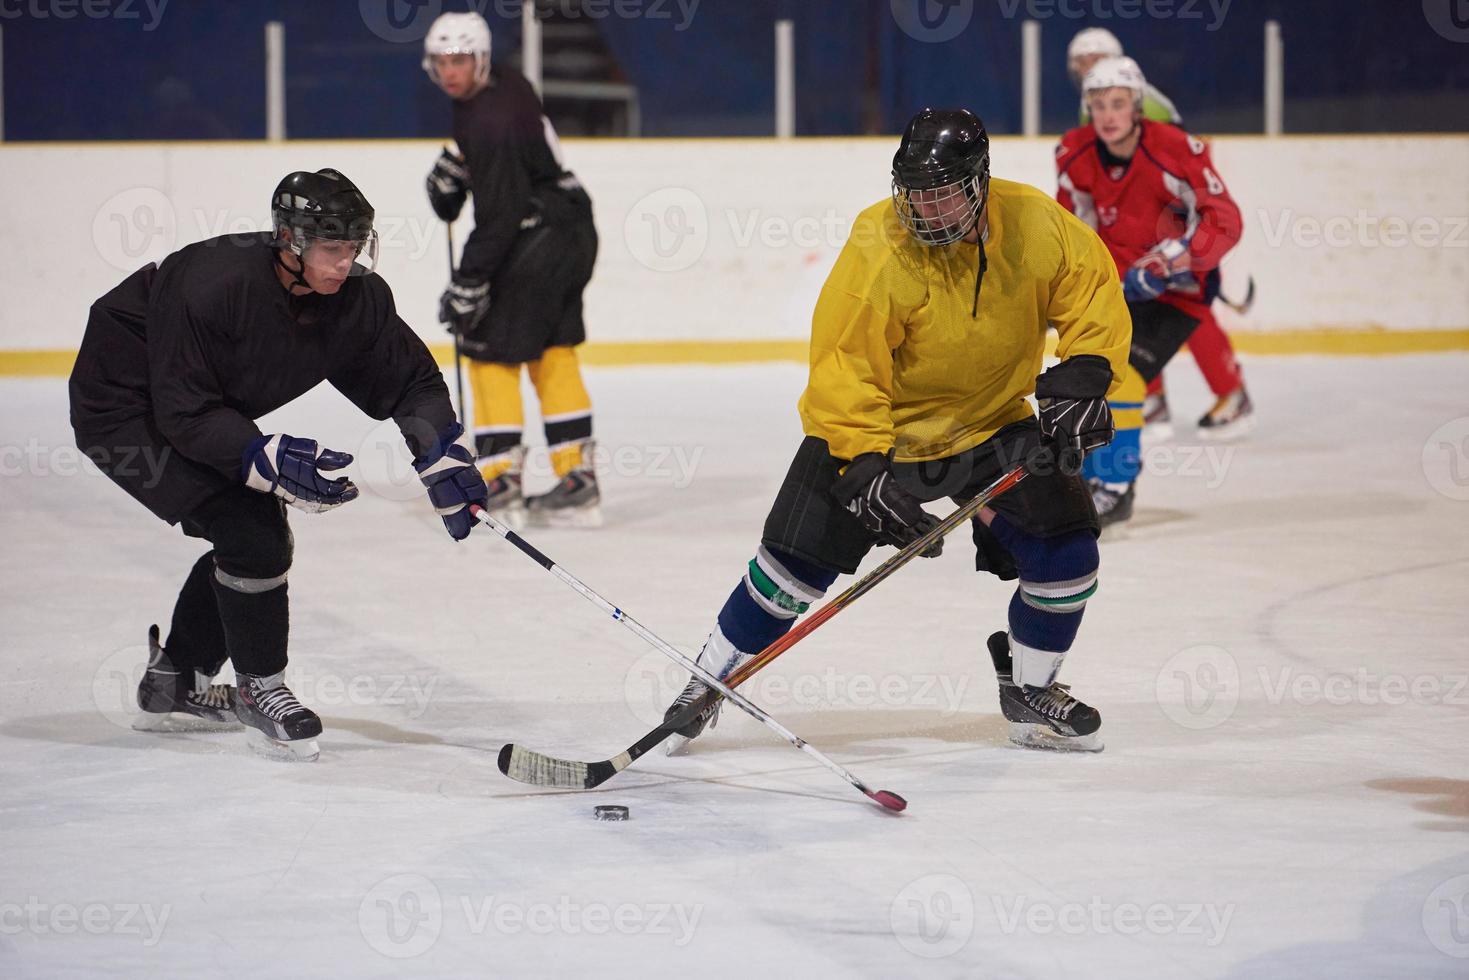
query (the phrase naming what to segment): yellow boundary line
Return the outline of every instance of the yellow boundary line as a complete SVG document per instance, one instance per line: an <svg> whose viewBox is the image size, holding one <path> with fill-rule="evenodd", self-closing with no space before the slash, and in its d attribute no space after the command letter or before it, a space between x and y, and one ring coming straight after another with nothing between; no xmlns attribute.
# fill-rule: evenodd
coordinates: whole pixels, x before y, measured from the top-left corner
<svg viewBox="0 0 1469 980"><path fill-rule="evenodd" d="M1231 336L1239 353L1257 355L1378 356L1469 351L1469 330L1305 329L1267 332L1233 332ZM740 340L706 341L674 340L587 343L580 349L583 363L599 366L636 366L781 362L806 364L808 345L805 340ZM65 377L70 373L77 352L66 350L0 350L0 377ZM433 344L430 349L441 365L452 362L452 348L446 344Z"/></svg>

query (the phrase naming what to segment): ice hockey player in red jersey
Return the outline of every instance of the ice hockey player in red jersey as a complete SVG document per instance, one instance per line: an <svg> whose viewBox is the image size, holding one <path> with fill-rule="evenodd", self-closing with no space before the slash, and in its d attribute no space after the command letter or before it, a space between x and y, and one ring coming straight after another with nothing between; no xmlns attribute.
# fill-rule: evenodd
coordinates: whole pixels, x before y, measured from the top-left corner
<svg viewBox="0 0 1469 980"><path fill-rule="evenodd" d="M1132 514L1135 486L1141 463L1139 438L1146 387L1200 324L1212 319L1210 279L1226 253L1240 240L1241 215L1214 167L1206 143L1177 127L1145 118L1142 110L1147 81L1133 58L1120 57L1101 60L1086 74L1082 88L1094 123L1067 132L1057 149L1058 201L1097 230L1117 264L1134 323L1128 377L1113 396L1112 409L1118 432L1112 444L1086 458L1085 471L1103 525L1124 521Z"/></svg>

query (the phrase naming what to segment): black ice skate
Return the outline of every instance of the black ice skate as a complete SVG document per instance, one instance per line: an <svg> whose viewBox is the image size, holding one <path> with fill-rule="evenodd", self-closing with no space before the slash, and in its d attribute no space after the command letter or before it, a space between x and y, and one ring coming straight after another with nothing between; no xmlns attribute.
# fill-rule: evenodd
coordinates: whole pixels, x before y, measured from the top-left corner
<svg viewBox="0 0 1469 980"><path fill-rule="evenodd" d="M251 747L259 754L278 761L315 761L320 753L315 739L323 731L320 718L300 703L283 681L283 671L266 677L237 672L238 688L236 694L234 709L239 719L251 728Z"/></svg>
<svg viewBox="0 0 1469 980"><path fill-rule="evenodd" d="M152 625L148 632L149 662L138 687L137 696L140 713L132 725L135 730L161 732L240 730L241 726L233 711L235 689L232 685L211 684L212 676L190 668L180 668L174 664L161 644L158 625Z"/></svg>
<svg viewBox="0 0 1469 980"><path fill-rule="evenodd" d="M1053 683L1044 689L1017 685L1012 681L1012 658L1007 634L1002 631L989 636L988 645L999 683L999 700L1003 715L1010 723L1010 742L1023 747L1059 751L1099 752L1104 747L1097 733L1100 727L1100 715L1097 710L1071 696L1067 684Z"/></svg>
<svg viewBox="0 0 1469 980"><path fill-rule="evenodd" d="M1255 428L1255 419L1252 403L1245 388L1242 384L1237 390L1220 397L1216 403L1198 422L1198 434L1200 438L1213 441L1227 441L1243 437Z"/></svg>
<svg viewBox="0 0 1469 980"><path fill-rule="evenodd" d="M582 445L580 462L570 471L548 492L526 498L526 511L530 523L537 526L594 528L602 526L603 520L600 508L600 495L592 457L592 442L588 439Z"/></svg>
<svg viewBox="0 0 1469 980"><path fill-rule="evenodd" d="M701 651L697 661L703 668L723 680L753 656L736 650L717 628ZM716 727L723 700L719 698L675 730L665 743L665 753L670 756L682 753L690 742L705 730ZM709 688L696 677L692 677L665 713L664 724L669 723L703 695Z"/></svg>
<svg viewBox="0 0 1469 980"><path fill-rule="evenodd" d="M1112 525L1120 525L1130 520L1133 514L1136 481L1129 482L1121 489L1119 484L1109 484L1097 479L1090 479L1088 485L1101 527L1105 529Z"/></svg>

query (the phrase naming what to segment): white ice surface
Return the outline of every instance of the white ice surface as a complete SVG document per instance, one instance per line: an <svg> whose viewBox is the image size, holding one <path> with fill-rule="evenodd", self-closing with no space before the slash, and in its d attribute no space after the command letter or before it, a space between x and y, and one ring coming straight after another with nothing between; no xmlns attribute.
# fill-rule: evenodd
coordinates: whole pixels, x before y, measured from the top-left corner
<svg viewBox="0 0 1469 980"><path fill-rule="evenodd" d="M0 531L4 656L0 666L0 976L391 976L1460 977L1469 975L1469 777L1465 637L1469 630L1469 357L1389 359L1257 359L1247 367L1261 429L1227 456L1196 457L1190 425L1145 478L1131 534L1104 544L1101 585L1062 678L1104 714L1101 756L1041 755L1008 747L982 640L1003 625L1011 588L975 572L962 534L940 560L916 563L813 635L751 684L758 701L858 775L911 801L907 814L887 815L736 711L683 758L647 757L595 793L541 792L500 776L495 754L506 741L589 761L617 753L653 724L682 677L635 637L491 534L453 545L427 507L386 430L322 388L263 425L360 452L364 497L334 514L293 516L292 680L325 721L320 762L285 766L251 757L239 735L150 735L130 732L125 711L149 622L167 622L176 589L202 545L163 525L95 472L76 475L61 381L0 381ZM800 431L793 407L805 373L795 366L590 371L604 448L605 530L526 532L546 553L675 644L694 652L749 556ZM1188 363L1171 369L1175 415L1193 419L1207 400ZM594 822L599 803L630 805L630 823Z"/></svg>

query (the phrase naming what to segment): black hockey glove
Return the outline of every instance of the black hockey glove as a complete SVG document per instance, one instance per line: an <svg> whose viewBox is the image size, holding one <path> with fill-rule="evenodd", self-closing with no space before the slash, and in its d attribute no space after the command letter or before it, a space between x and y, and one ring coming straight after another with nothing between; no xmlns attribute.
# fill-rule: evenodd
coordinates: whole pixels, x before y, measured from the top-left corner
<svg viewBox="0 0 1469 980"><path fill-rule="evenodd" d="M867 529L877 535L882 543L903 547L920 538L939 523L938 519L923 510L918 499L900 487L893 477L886 454L872 452L857 456L834 483L831 492L836 501L855 515ZM936 557L941 553L943 542L940 538L924 553L923 557Z"/></svg>
<svg viewBox="0 0 1469 980"><path fill-rule="evenodd" d="M462 158L456 157L445 147L426 179L426 187L433 210L441 220L452 223L459 215L466 200L469 183L469 175Z"/></svg>
<svg viewBox="0 0 1469 980"><path fill-rule="evenodd" d="M1111 367L1106 359L1097 355L1076 355L1050 368L1037 379L1035 392L1040 410L1039 426L1043 440L1054 447L1063 472L1074 473L1079 471L1085 454L1110 442L1115 434L1115 424L1105 395L1112 379Z"/></svg>
<svg viewBox="0 0 1469 980"><path fill-rule="evenodd" d="M488 312L490 306L489 281L475 282L462 278L456 272L454 278L441 297L439 315L439 321L445 324L449 332L462 338L470 333L480 319Z"/></svg>

